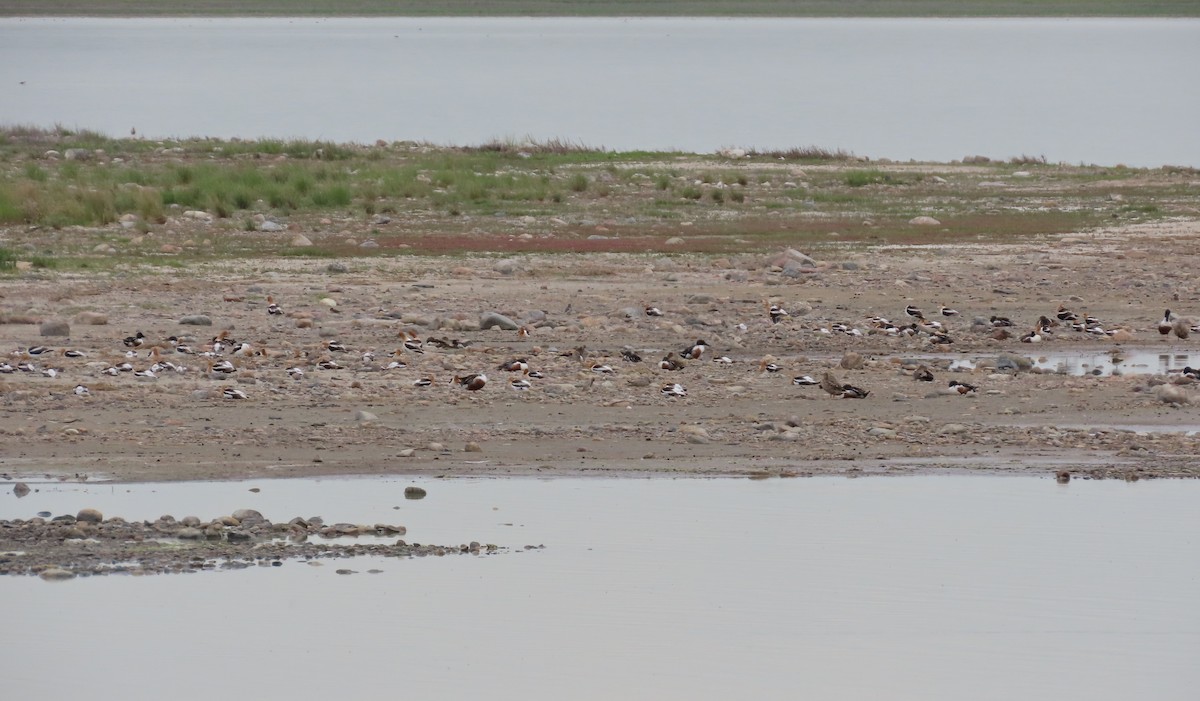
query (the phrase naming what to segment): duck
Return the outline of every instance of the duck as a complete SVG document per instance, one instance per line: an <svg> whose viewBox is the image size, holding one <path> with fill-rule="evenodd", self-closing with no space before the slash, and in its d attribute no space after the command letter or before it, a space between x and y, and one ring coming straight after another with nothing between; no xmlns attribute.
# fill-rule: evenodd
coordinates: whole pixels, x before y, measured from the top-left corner
<svg viewBox="0 0 1200 701"><path fill-rule="evenodd" d="M927 382L931 382L935 379L931 370L926 365L920 365L913 373L914 380Z"/></svg>
<svg viewBox="0 0 1200 701"><path fill-rule="evenodd" d="M686 397L687 395L687 391L680 383L673 383L675 384L665 385L661 388L661 394L669 398Z"/></svg>
<svg viewBox="0 0 1200 701"><path fill-rule="evenodd" d="M1013 322L1007 317L992 315L990 318L990 323L994 328L1013 327Z"/></svg>
<svg viewBox="0 0 1200 701"><path fill-rule="evenodd" d="M223 398L231 400L243 400L248 399L248 395L243 391L237 388L231 387L227 387L223 389Z"/></svg>
<svg viewBox="0 0 1200 701"><path fill-rule="evenodd" d="M485 374L480 373L476 374L471 374L463 377L455 376L452 381L464 387L469 391L476 392L481 390L486 386L488 379Z"/></svg>
<svg viewBox="0 0 1200 701"><path fill-rule="evenodd" d="M910 304L905 309L905 315L911 318L918 319L924 319L924 316L922 310L915 306Z"/></svg>
<svg viewBox="0 0 1200 701"><path fill-rule="evenodd" d="M268 296L267 299L268 304L267 309L267 314L274 316L279 316L283 315L283 311L279 305L277 304L272 296Z"/></svg>
<svg viewBox="0 0 1200 701"><path fill-rule="evenodd" d="M642 362L643 358L637 353L631 349L623 349L621 352L621 356L624 361L634 363Z"/></svg>
<svg viewBox="0 0 1200 701"><path fill-rule="evenodd" d="M977 392L977 387L973 385L955 380L950 380L948 384L949 388L956 391L960 395Z"/></svg>
<svg viewBox="0 0 1200 701"><path fill-rule="evenodd" d="M1020 342L1025 343L1040 343L1043 339L1040 328L1030 331L1019 338Z"/></svg>
<svg viewBox="0 0 1200 701"><path fill-rule="evenodd" d="M644 312L646 316L653 317L660 317L664 315L660 308L653 306L648 305L644 307Z"/></svg>
<svg viewBox="0 0 1200 701"><path fill-rule="evenodd" d="M768 313L772 323L777 324L781 322L785 318L791 315L781 306L773 303L769 305Z"/></svg>
<svg viewBox="0 0 1200 701"><path fill-rule="evenodd" d="M496 368L499 370L509 372L520 372L524 373L529 370L529 366L527 360L523 358L519 358L503 362Z"/></svg>
<svg viewBox="0 0 1200 701"><path fill-rule="evenodd" d="M145 336L139 329L135 335L127 336L123 339L123 344L127 347L139 347L145 343Z"/></svg>
<svg viewBox="0 0 1200 701"><path fill-rule="evenodd" d="M1165 310L1163 319L1158 323L1157 328L1158 332L1163 335L1167 335L1171 333L1173 327L1173 323L1171 318L1172 314L1171 309Z"/></svg>
<svg viewBox="0 0 1200 701"><path fill-rule="evenodd" d="M230 360L222 360L215 363L210 363L209 371L226 375L234 373L238 370Z"/></svg>
<svg viewBox="0 0 1200 701"><path fill-rule="evenodd" d="M792 384L798 386L813 386L821 383L808 375L793 377Z"/></svg>
<svg viewBox="0 0 1200 701"><path fill-rule="evenodd" d="M0 362L0 374L12 374L16 372L16 368L7 362Z"/></svg>
<svg viewBox="0 0 1200 701"><path fill-rule="evenodd" d="M857 399L866 398L871 392L849 384L844 384L842 388L841 398L848 399Z"/></svg>
<svg viewBox="0 0 1200 701"><path fill-rule="evenodd" d="M659 365L661 369L671 371L677 371L684 368L685 364L674 352L670 352L660 361Z"/></svg>
<svg viewBox="0 0 1200 701"><path fill-rule="evenodd" d="M295 380L299 380L303 378L304 374L304 370L299 367L294 366L286 369L286 374L291 378Z"/></svg>
<svg viewBox="0 0 1200 701"><path fill-rule="evenodd" d="M1181 374L1194 380L1200 380L1200 369L1196 369L1189 366L1185 366L1181 371Z"/></svg>
<svg viewBox="0 0 1200 701"><path fill-rule="evenodd" d="M689 359L699 359L709 347L704 340L697 340L696 342L682 352L682 357Z"/></svg>

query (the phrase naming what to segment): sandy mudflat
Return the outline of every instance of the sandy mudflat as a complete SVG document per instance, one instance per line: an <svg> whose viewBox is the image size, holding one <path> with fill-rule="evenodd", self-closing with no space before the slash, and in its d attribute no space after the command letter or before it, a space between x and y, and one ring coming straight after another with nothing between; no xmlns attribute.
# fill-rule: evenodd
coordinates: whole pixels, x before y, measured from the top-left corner
<svg viewBox="0 0 1200 701"><path fill-rule="evenodd" d="M22 477L148 481L370 474L481 475L784 475L978 471L1125 477L1200 476L1200 439L1181 429L1200 424L1200 411L1191 403L1165 403L1158 383L1174 383L1176 402L1189 402L1200 393L1179 373L1082 376L994 369L1000 354L1032 358L1063 352L1092 355L1195 352L1196 337L1162 336L1155 329L1165 307L1200 318L1200 296L1194 284L1196 221L1167 221L1064 236L1030 237L1014 244L822 248L807 267L769 265L777 254L713 255L578 254L347 259L335 262L289 257L203 263L149 273L35 271L0 278L0 297L5 313L72 320L81 310L105 314L107 325L72 324L70 338L40 336L37 324L0 324L0 342L10 363L59 368L58 378L21 370L0 376L4 410L0 469L9 485ZM1116 337L1056 327L1035 345L1016 339L1061 306L1098 318ZM904 325L910 302L943 323L953 344L933 345L929 334L893 337L872 326L873 315ZM793 385L792 377L826 373L871 392L866 399L835 398L818 387ZM143 371L154 344L184 372L160 371L156 380L101 372L124 361ZM701 338L712 348L677 372L661 370L658 361ZM518 392L498 364L516 357L543 375ZM248 354L205 358L200 355L220 332L249 345ZM528 338L508 329L478 330L481 313L497 311L532 329ZM406 368L385 370L404 330L424 340L423 353L399 352ZM999 340L971 321L996 315L1013 319L1012 338ZM490 382L474 393L451 383L453 376L485 372ZM931 383L912 379L913 359L922 359L936 377ZM139 331L149 340L128 359L122 339ZM975 370L951 371L945 366L956 357L983 361ZM207 372L208 364L226 358L238 369L228 376ZM777 303L792 315L772 325L766 304ZM213 326L180 325L187 314L207 314ZM179 337L198 354L170 353L170 336ZM862 355L862 368L838 367L849 350ZM948 391L950 379L978 387L966 396ZM678 382L687 397L666 397L660 390ZM437 348L434 338L463 341L465 348ZM30 358L18 352L37 344L53 350ZM863 334L822 333L840 322ZM223 388L240 388L247 399L224 399ZM953 318L936 315L942 303L962 312ZM634 349L645 361L624 361L621 349ZM286 313L267 314L268 294ZM319 369L321 359L334 359L343 369ZM62 356L67 348L84 351L82 359ZM645 316L646 305L660 308L663 316ZM328 351L331 339L348 352Z"/></svg>

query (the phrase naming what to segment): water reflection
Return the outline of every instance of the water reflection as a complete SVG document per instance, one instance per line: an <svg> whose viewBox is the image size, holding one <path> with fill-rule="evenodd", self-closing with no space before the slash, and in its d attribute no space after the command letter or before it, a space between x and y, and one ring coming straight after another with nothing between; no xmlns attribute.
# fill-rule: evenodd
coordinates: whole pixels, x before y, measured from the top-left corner
<svg viewBox="0 0 1200 701"><path fill-rule="evenodd" d="M544 541L548 548L504 557L353 561L357 576L297 563L234 572L140 578L106 577L51 584L32 578L0 578L0 596L19 602L0 629L6 692L19 699L122 686L126 699L228 695L376 698L402 689L416 698L581 699L644 698L1032 699L1037 698L1191 700L1200 681L1200 612L1193 602L1200 561L1193 556L1200 482L1076 482L1063 486L1050 479L938 477L859 480L421 480L430 497L418 502L402 500L407 480L283 481L170 485L61 485L52 493L0 497L0 515L64 512L86 505L131 518L186 512L208 515L251 506L271 517L318 513L331 520L398 522L430 543L480 537L511 546ZM103 639L70 659L71 674L62 674L63 640ZM137 660L137 684L126 684L130 661Z"/></svg>
<svg viewBox="0 0 1200 701"><path fill-rule="evenodd" d="M1031 355L1033 366L1039 370L1077 376L1089 375L1100 376L1109 376L1114 374L1131 375L1170 374L1178 373L1186 367L1200 367L1200 354L1188 352L1159 352L1133 349L1104 352L1059 352ZM973 369L978 365L979 359L956 358L950 365L951 369Z"/></svg>

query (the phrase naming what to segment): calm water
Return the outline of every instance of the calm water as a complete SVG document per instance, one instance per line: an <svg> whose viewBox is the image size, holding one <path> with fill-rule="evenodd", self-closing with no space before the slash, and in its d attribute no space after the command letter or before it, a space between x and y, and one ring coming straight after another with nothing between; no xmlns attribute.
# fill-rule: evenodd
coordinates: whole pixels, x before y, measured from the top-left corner
<svg viewBox="0 0 1200 701"><path fill-rule="evenodd" d="M1117 354L1107 351L1077 352L1063 352L1059 351L1042 353L1024 348L1017 353L1030 358L1035 368L1060 374L1079 376L1087 375L1108 376L1115 374L1128 375L1175 374L1187 367L1200 367L1200 354L1186 351L1158 351L1147 349L1119 348ZM951 364L951 368L975 368L975 359L958 358Z"/></svg>
<svg viewBox="0 0 1200 701"><path fill-rule="evenodd" d="M774 480L480 480L422 481L430 496L419 503L402 499L407 480L280 481L161 485L56 485L22 499L0 493L0 518L93 506L131 518L190 513L208 516L250 505L276 520L299 514L406 524L412 541L455 543L475 538L511 546L543 542L547 549L496 556L353 562L360 575L337 576L333 564L138 578L113 576L50 584L34 578L0 578L0 597L11 603L0 631L0 669L7 698L51 698L120 688L122 698L382 698L386 697L530 699L930 699L1193 700L1200 681L1200 609L1194 597L1200 582L1200 482L1075 482L1059 486L1051 479L941 477Z"/></svg>
<svg viewBox="0 0 1200 701"><path fill-rule="evenodd" d="M1200 20L417 19L66 19L0 19L0 122L88 127L123 136L133 127L148 136L300 137L367 142L402 139L473 145L494 138L563 138L615 149L675 149L704 152L725 146L784 147L813 144L874 157L950 160L977 153L1004 158L1021 154L1044 155L1052 161L1155 166L1167 163L1200 166L1200 139L1195 138L1194 120L1200 105Z"/></svg>

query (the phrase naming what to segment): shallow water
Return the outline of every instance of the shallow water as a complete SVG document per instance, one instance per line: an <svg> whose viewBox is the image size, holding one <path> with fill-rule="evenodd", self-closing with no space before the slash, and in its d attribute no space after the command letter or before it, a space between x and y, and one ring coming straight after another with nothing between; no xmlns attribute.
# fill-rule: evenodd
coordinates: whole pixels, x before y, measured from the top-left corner
<svg viewBox="0 0 1200 701"><path fill-rule="evenodd" d="M4 92L3 122L94 128L113 135L182 136L296 137L363 142L404 139L472 145L496 138L562 138L618 150L671 149L706 152L725 146L784 148L814 144L877 158L951 160L978 153L1003 158L1027 154L1057 161L1143 166L1200 165L1200 140L1194 138L1193 115L1200 113L1200 92L1183 86L1200 84L1200 20L1073 19L580 19L576 18L74 19L0 19L0 84Z"/></svg>
<svg viewBox="0 0 1200 701"><path fill-rule="evenodd" d="M193 513L204 517L252 506L273 519L319 514L328 520L383 521L408 525L410 541L455 543L475 539L511 546L544 542L546 549L491 557L354 561L316 567L289 561L280 568L134 578L115 576L49 583L33 578L0 578L0 596L13 603L0 630L5 693L19 699L121 687L123 698L207 698L230 695L372 698L399 693L417 698L577 699L660 698L1014 699L1192 699L1200 679L1200 608L1195 605L1200 482L1056 482L1046 479L941 476L867 479L723 480L420 480L430 495L422 501L403 500L404 479L306 480L154 485L61 485L20 499L0 494L0 518L91 506L130 518ZM339 577L333 570L347 565L363 574Z"/></svg>
<svg viewBox="0 0 1200 701"><path fill-rule="evenodd" d="M1117 356L1108 351L1096 352L1053 352L1040 354L1034 351L1018 353L1032 359L1034 367L1044 371L1052 371L1059 374L1081 376L1085 375L1108 376L1115 374L1132 375L1173 374L1187 367L1200 367L1200 353L1170 351L1166 352L1134 349L1121 349ZM974 368L979 359L965 358L955 358L950 368Z"/></svg>

